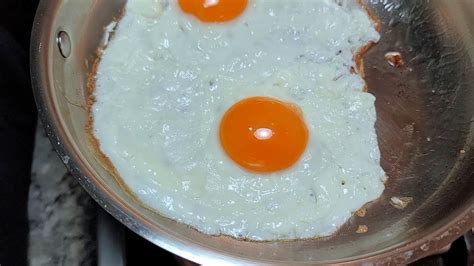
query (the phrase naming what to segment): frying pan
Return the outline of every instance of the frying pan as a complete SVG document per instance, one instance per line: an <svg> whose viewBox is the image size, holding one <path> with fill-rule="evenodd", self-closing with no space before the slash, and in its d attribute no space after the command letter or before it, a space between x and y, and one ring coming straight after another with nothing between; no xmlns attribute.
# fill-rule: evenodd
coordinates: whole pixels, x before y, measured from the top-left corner
<svg viewBox="0 0 474 266"><path fill-rule="evenodd" d="M31 51L31 68L35 95L42 122L57 152L73 175L100 205L122 223L151 242L187 259L200 263L311 264L400 264L410 262L435 252L474 227L474 67L474 2L470 0L382 0L370 0L365 3L382 20L381 41L366 54L364 59L366 79L370 92L376 96L377 121L376 126L382 159L381 163L389 177L385 191L381 198L369 207L365 217L354 216L333 237L315 240L260 242L239 241L228 237L206 235L145 209L126 193L104 167L91 148L86 135L87 111L87 82L104 36L104 27L120 16L125 0L45 0L40 3L33 31ZM387 52L399 52L406 64L394 68L383 59ZM362 234L355 233L360 225L367 225L368 231ZM408 204L402 207L398 199Z"/></svg>

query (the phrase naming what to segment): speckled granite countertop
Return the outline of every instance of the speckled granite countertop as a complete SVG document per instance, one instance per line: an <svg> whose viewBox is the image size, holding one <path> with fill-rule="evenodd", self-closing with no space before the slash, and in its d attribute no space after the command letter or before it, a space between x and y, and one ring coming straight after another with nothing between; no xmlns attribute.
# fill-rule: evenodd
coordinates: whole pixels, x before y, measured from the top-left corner
<svg viewBox="0 0 474 266"><path fill-rule="evenodd" d="M29 260L31 266L44 265L96 265L96 243L95 238L96 222L96 206L92 199L68 172L54 150L41 125L39 125L36 136L36 144L34 152L28 210L30 223L30 235Z"/></svg>

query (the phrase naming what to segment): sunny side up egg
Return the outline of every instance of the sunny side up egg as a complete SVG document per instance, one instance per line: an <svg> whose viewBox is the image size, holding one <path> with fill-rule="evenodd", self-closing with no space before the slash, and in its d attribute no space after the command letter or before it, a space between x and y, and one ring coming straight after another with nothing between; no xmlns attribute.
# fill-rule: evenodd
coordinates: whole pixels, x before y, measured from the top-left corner
<svg viewBox="0 0 474 266"><path fill-rule="evenodd" d="M379 35L367 13L354 1L316 0L295 1L279 0L256 0L240 1L128 0L125 12L103 54L97 70L92 115L93 134L100 144L100 151L109 158L123 182L139 201L162 215L191 226L204 233L216 235L222 234L252 240L272 240L297 239L331 235L365 204L378 198L384 190L385 174L379 163L380 155L374 125L376 118L373 95L363 92L365 82L354 70L354 56L365 44L378 41Z"/></svg>

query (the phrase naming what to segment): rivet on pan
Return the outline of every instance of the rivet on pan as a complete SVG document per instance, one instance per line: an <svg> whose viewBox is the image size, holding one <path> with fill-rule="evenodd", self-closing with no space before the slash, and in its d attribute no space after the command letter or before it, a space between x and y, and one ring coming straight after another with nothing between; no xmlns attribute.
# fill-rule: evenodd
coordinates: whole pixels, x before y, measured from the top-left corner
<svg viewBox="0 0 474 266"><path fill-rule="evenodd" d="M71 41L69 36L66 32L62 31L61 30L58 34L57 39L57 43L59 50L61 54L64 58L68 58L70 56L71 52Z"/></svg>

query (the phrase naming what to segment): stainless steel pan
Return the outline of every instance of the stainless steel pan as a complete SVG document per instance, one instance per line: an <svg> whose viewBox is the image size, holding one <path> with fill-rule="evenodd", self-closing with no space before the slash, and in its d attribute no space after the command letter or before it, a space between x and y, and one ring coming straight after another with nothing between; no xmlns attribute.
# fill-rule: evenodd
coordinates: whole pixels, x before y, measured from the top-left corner
<svg viewBox="0 0 474 266"><path fill-rule="evenodd" d="M125 0L43 0L37 13L31 47L33 80L38 108L44 125L57 151L69 169L90 194L100 205L124 224L155 244L186 258L200 263L219 262L235 263L316 264L406 263L430 254L448 244L474 226L474 91L474 0L412 0L371 0L366 2L382 22L382 40L365 57L366 74L370 92L377 96L376 106L378 114L377 128L382 157L382 164L390 177L383 198L368 209L367 217L351 219L337 235L329 239L282 242L252 243L221 237L208 236L144 209L125 193L107 172L91 150L85 133L87 88L87 79L96 58L96 52L102 40L104 27L120 14ZM384 59L384 55L391 51L400 52L405 62L402 68L391 67ZM395 208L391 202L392 197L409 197L414 200L403 209ZM359 225L367 225L369 230L364 234L354 233Z"/></svg>

